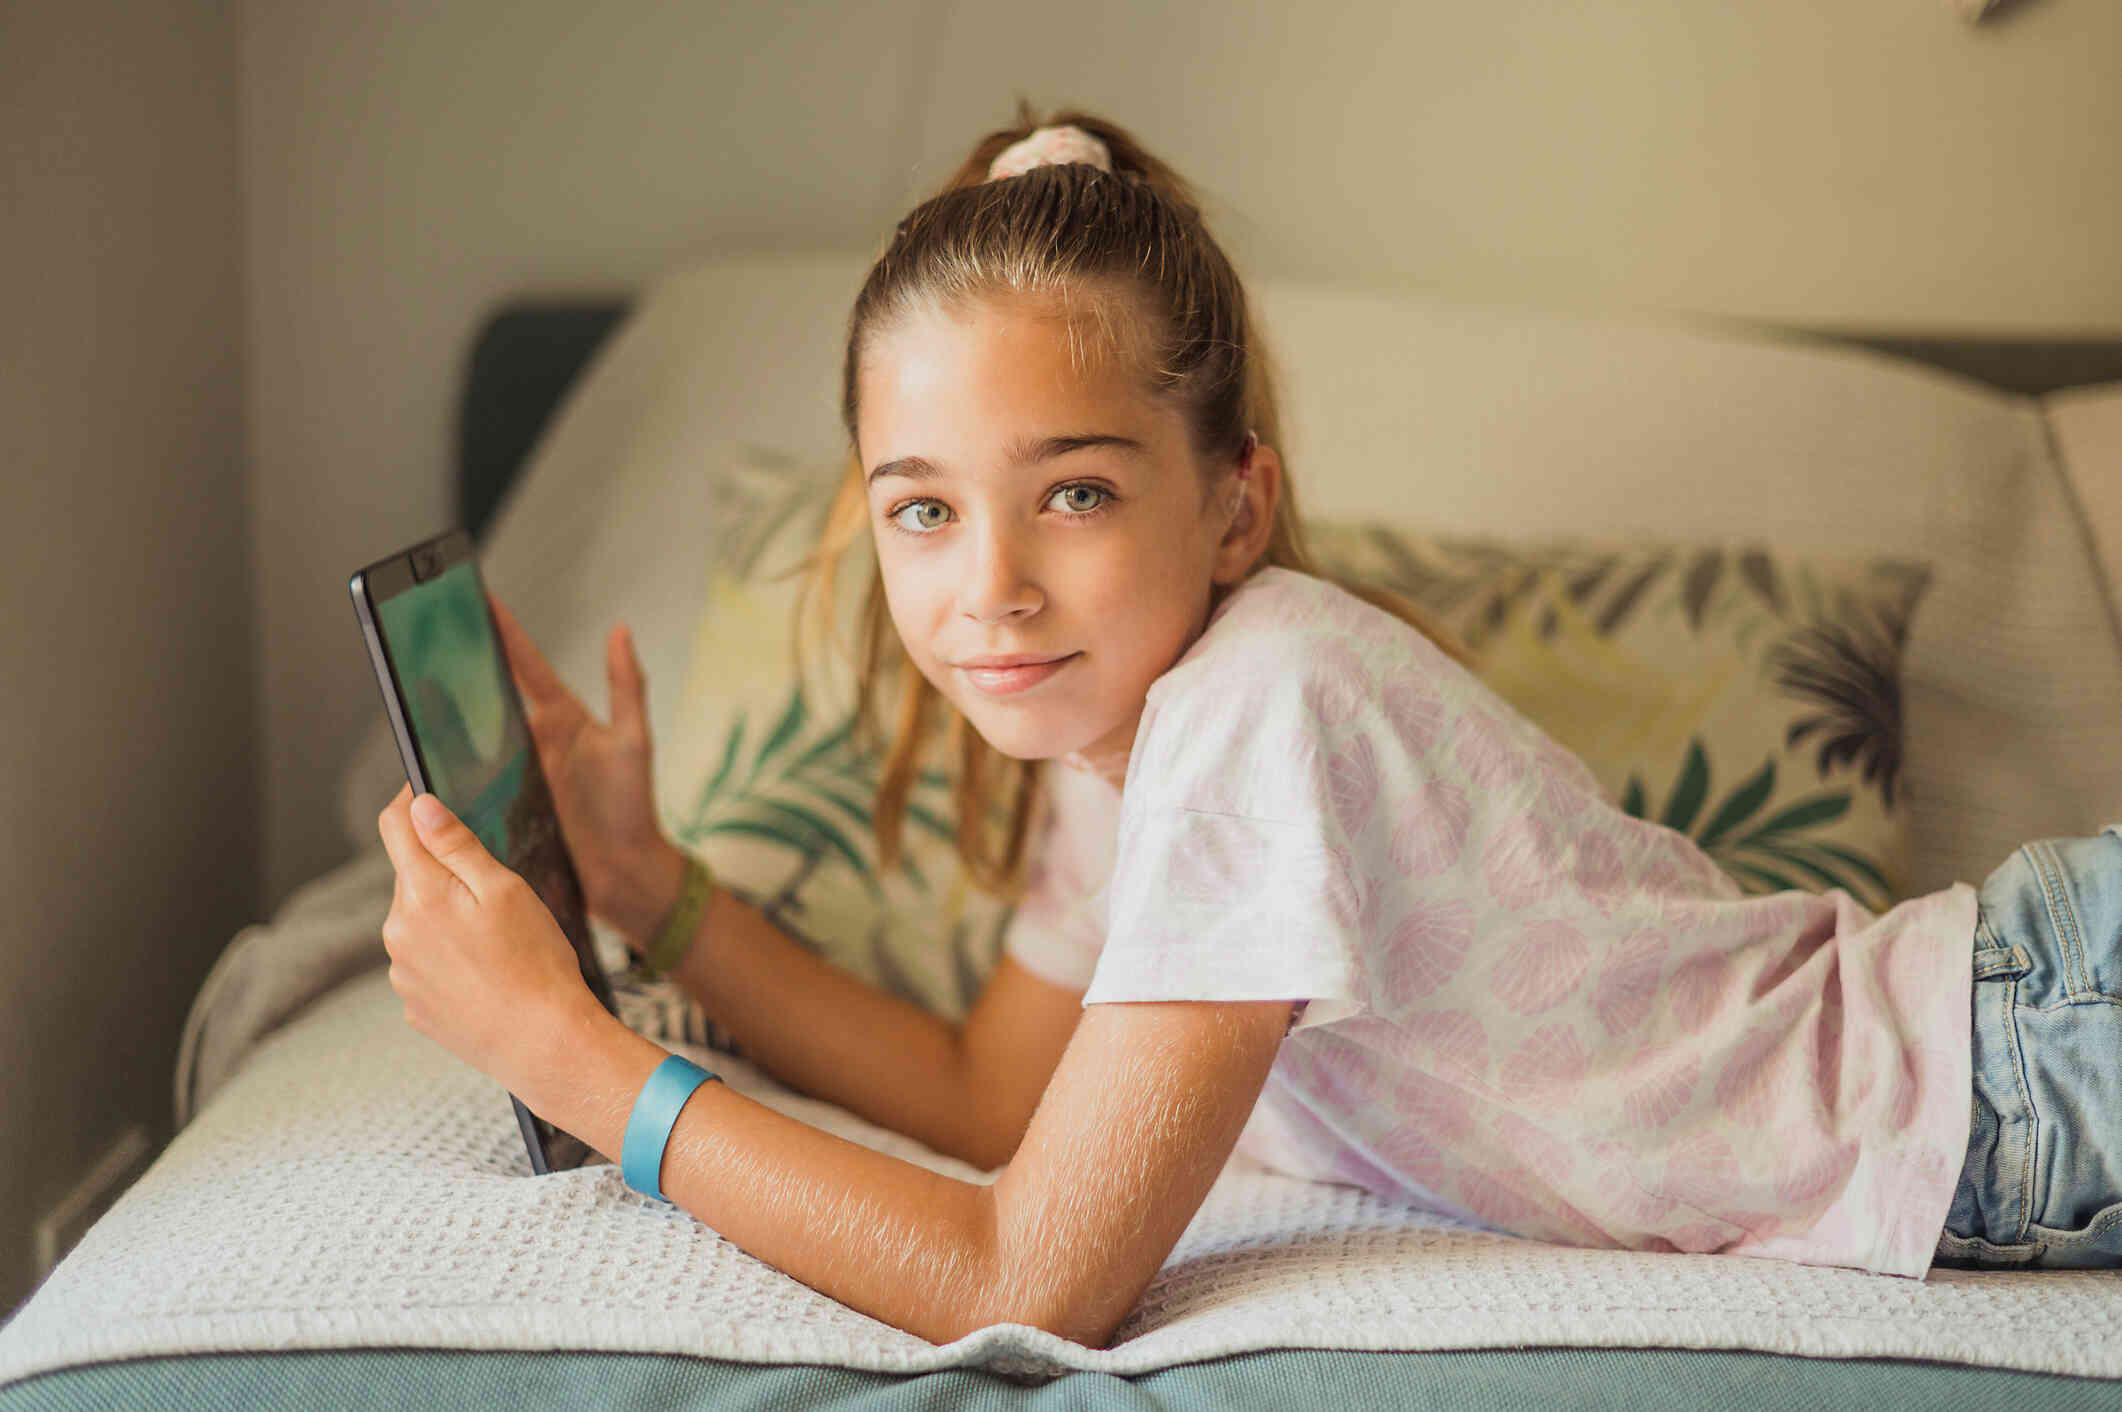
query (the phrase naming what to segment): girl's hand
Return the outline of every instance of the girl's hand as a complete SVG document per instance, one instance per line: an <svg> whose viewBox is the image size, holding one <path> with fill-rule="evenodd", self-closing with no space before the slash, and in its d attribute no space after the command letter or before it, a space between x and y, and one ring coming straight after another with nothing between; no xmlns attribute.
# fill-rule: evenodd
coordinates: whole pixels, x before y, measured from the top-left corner
<svg viewBox="0 0 2122 1412"><path fill-rule="evenodd" d="M654 807L651 745L645 701L645 678L628 629L616 625L606 641L611 723L598 723L559 677L506 608L488 594L512 674L523 700L534 747L551 791L564 841L574 861L589 911L618 928L638 948L651 935L677 895L682 881L683 859L663 835Z"/></svg>
<svg viewBox="0 0 2122 1412"><path fill-rule="evenodd" d="M381 934L391 958L389 976L411 1026L521 1096L540 1090L567 1044L559 1041L588 1007L603 1012L583 981L573 949L550 912L523 878L493 858L470 829L432 796L421 796L417 810L408 784L379 815L379 831L397 874L393 898ZM417 822L432 807L434 823Z"/></svg>

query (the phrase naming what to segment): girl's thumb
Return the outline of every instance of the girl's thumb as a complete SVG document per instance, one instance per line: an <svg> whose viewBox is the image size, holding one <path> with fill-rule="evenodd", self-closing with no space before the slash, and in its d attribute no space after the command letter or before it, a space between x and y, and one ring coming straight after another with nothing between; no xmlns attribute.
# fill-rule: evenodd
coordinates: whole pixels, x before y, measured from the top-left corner
<svg viewBox="0 0 2122 1412"><path fill-rule="evenodd" d="M422 793L411 804L411 817L424 835L432 836L446 827L449 817L444 806L432 794Z"/></svg>
<svg viewBox="0 0 2122 1412"><path fill-rule="evenodd" d="M414 801L411 812L415 826L428 853L479 896L487 868L495 864L476 834L433 795L423 795Z"/></svg>

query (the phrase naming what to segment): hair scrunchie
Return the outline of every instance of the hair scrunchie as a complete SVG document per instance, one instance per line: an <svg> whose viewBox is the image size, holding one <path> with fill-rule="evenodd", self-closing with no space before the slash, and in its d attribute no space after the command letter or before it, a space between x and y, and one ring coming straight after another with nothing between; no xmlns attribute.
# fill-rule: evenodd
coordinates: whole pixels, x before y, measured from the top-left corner
<svg viewBox="0 0 2122 1412"><path fill-rule="evenodd" d="M1102 140L1073 124L1054 127L1042 127L1002 151L991 162L987 177L990 181L1019 175L1041 165L1078 162L1087 163L1107 172L1113 171L1109 149Z"/></svg>

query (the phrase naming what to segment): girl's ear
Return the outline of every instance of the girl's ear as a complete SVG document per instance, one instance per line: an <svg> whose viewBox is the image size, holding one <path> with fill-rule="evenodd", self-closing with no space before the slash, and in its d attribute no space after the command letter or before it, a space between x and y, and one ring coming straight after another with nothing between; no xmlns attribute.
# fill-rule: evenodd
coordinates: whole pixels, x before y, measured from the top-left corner
<svg viewBox="0 0 2122 1412"><path fill-rule="evenodd" d="M1216 553L1213 580L1218 586L1236 584L1250 572L1269 541L1280 496L1282 465L1276 452L1268 444L1255 442L1248 463L1242 463L1229 477L1233 489L1224 502L1226 527Z"/></svg>

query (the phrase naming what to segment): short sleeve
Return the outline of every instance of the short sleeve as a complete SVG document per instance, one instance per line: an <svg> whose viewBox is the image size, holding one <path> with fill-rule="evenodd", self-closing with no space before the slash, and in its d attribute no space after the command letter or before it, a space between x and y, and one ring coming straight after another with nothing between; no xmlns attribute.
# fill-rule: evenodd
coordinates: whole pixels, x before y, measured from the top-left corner
<svg viewBox="0 0 2122 1412"><path fill-rule="evenodd" d="M1262 634L1259 641L1159 681L1140 728L1120 825L1105 948L1084 1003L1159 1000L1288 1000L1308 1002L1298 1028L1330 1023L1369 1009L1364 973L1366 872L1353 853L1334 794L1347 783L1341 759L1376 718L1354 709L1359 684L1346 679L1340 653L1316 650L1320 639L1308 634Z"/></svg>
<svg viewBox="0 0 2122 1412"><path fill-rule="evenodd" d="M1096 778L1061 766L1050 766L1042 820L1035 832L1025 894L1017 905L1005 931L1003 949L1020 966L1052 984L1080 991L1089 986L1103 945L1119 810L1119 794Z"/></svg>
<svg viewBox="0 0 2122 1412"><path fill-rule="evenodd" d="M1085 998L1085 1004L1154 1000L1309 1001L1300 1027L1326 1023L1364 1009L1359 920L1344 861L1299 824L1167 808L1150 811L1127 845L1115 872L1106 945Z"/></svg>

